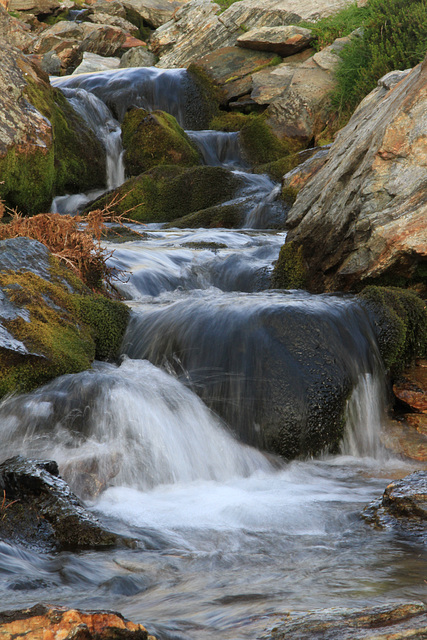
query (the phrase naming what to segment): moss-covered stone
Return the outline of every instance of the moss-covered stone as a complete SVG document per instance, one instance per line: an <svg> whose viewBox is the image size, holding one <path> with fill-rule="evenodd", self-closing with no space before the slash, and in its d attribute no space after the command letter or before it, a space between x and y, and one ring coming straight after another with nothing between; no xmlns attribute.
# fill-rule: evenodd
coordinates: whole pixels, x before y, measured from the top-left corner
<svg viewBox="0 0 427 640"><path fill-rule="evenodd" d="M283 201L290 207L293 205L296 199L299 192L299 189L295 187L291 186L287 185L289 186L283 186L281 192L281 196Z"/></svg>
<svg viewBox="0 0 427 640"><path fill-rule="evenodd" d="M198 117L201 127L208 127L208 123L219 114L219 106L222 101L222 94L220 89L212 80L203 68L195 63L191 63L187 69L187 73L192 80L198 94L198 107L199 113Z"/></svg>
<svg viewBox="0 0 427 640"><path fill-rule="evenodd" d="M162 111L155 111L150 113L141 108L134 108L127 112L122 124L123 145L125 149L124 163L128 175L135 176L159 165L166 165L175 164L181 166L193 166L201 163L199 152L173 116Z"/></svg>
<svg viewBox="0 0 427 640"><path fill-rule="evenodd" d="M20 312L10 319L2 318L2 325L13 337L24 344L29 353L25 354L0 347L0 397L10 393L28 391L62 374L78 372L89 368L95 357L102 359L112 359L117 356L119 346L126 327L129 311L124 304L93 294L73 275L55 259L51 257L50 280L30 271L0 271L0 287L7 300Z"/></svg>
<svg viewBox="0 0 427 640"><path fill-rule="evenodd" d="M271 278L271 288L296 289L302 289L306 288L307 274L303 252L303 247L292 241L283 245L280 251L279 257L275 265Z"/></svg>
<svg viewBox="0 0 427 640"><path fill-rule="evenodd" d="M237 228L242 226L243 220L243 215L241 210L238 205L219 205L189 214L171 222L169 226L179 228L196 228L200 227L207 228Z"/></svg>
<svg viewBox="0 0 427 640"><path fill-rule="evenodd" d="M380 352L385 365L389 369L395 374L399 373L404 367L412 363L416 357L425 357L427 353L427 307L426 302L417 296L414 292L394 287L367 286L359 295L372 314Z"/></svg>
<svg viewBox="0 0 427 640"><path fill-rule="evenodd" d="M280 182L285 174L295 168L300 162L300 158L298 154L292 153L272 162L259 165L255 168L255 173L265 173L277 182ZM283 199L288 203L287 197Z"/></svg>
<svg viewBox="0 0 427 640"><path fill-rule="evenodd" d="M111 211L117 214L123 213L135 220L146 222L169 222L191 213L200 211L230 199L234 196L241 184L241 180L231 172L223 168L203 166L188 168L184 168L176 166L158 166L125 182L120 188L91 204L91 209L108 205Z"/></svg>

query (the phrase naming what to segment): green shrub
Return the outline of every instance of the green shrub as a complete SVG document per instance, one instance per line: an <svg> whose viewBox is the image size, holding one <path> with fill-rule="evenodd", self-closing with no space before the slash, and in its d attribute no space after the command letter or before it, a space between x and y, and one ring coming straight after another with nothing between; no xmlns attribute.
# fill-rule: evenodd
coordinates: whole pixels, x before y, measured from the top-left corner
<svg viewBox="0 0 427 640"><path fill-rule="evenodd" d="M297 25L311 29L313 37L312 44L317 51L333 43L335 39L347 36L352 32L363 25L369 10L366 7L360 8L355 3L338 12L315 22L302 21Z"/></svg>

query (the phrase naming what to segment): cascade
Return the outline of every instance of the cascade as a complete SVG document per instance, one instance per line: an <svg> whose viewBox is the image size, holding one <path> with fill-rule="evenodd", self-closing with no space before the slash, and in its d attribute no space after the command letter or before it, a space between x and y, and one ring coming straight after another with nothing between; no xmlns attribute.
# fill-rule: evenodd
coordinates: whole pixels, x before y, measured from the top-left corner
<svg viewBox="0 0 427 640"><path fill-rule="evenodd" d="M152 68L119 70L53 80L105 144L109 161L105 189L124 181L119 123L130 105L169 111L188 129L206 164L223 166L244 176L245 186L237 199L245 203L246 221L243 229L165 229L158 225L146 225L143 239L109 244L109 265L127 271L130 277L115 284L132 311L119 363L94 363L91 371L64 376L28 394L7 398L0 404L0 429L3 458L16 454L57 459L62 474L105 524L137 541L135 549L120 548L104 553L44 553L0 540L0 596L4 609L48 601L72 607L114 609L143 624L161 640L250 640L261 637L278 612L322 607L371 605L390 599L422 599L427 566L416 546L370 529L358 516L363 507L384 490L385 479L409 469L386 455L379 440L384 407L383 376L371 323L365 309L351 296L316 296L300 291L269 291L269 276L287 233L271 228L284 217L277 199L279 189L268 177L250 174L240 151L237 135L198 130L193 88L185 70L165 71ZM294 433L315 433L324 397L330 398L331 416L338 401L330 389L336 388L347 418L339 452L286 461L263 451L274 426L286 423ZM56 198L53 207L60 212L74 211L95 196L91 193Z"/></svg>

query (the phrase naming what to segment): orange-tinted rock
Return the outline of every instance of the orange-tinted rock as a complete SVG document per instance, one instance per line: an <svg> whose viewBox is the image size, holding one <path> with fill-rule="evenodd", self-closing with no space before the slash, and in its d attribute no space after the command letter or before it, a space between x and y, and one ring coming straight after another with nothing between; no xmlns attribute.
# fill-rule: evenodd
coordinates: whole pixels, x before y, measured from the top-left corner
<svg viewBox="0 0 427 640"><path fill-rule="evenodd" d="M406 414L405 419L408 425L416 429L421 435L427 436L427 414Z"/></svg>
<svg viewBox="0 0 427 640"><path fill-rule="evenodd" d="M70 638L77 640L115 640L119 638L123 640L155 640L141 624L136 624L127 620L118 613L107 611L83 611L56 606L36 605L32 608L14 611L8 611L0 613L0 639L5 640L63 640Z"/></svg>
<svg viewBox="0 0 427 640"><path fill-rule="evenodd" d="M27 51L32 44L35 38L30 32L29 27L15 17L10 16L7 10L0 4L0 41L3 40L9 44L18 48L23 51Z"/></svg>
<svg viewBox="0 0 427 640"><path fill-rule="evenodd" d="M283 176L282 185L282 189L290 189L295 192L297 192L306 185L309 181L324 165L327 159L329 148L327 147L321 149L307 160Z"/></svg>
<svg viewBox="0 0 427 640"><path fill-rule="evenodd" d="M146 46L145 42L135 37L131 36L127 36L122 45L122 49L128 50L134 47Z"/></svg>
<svg viewBox="0 0 427 640"><path fill-rule="evenodd" d="M406 422L390 421L386 428L382 438L383 443L386 448L397 455L403 455L409 459L424 463L427 462L427 434L421 425L421 429L418 428L420 425L415 425L412 421L412 416L424 417L424 414L412 414L404 416Z"/></svg>
<svg viewBox="0 0 427 640"><path fill-rule="evenodd" d="M398 399L406 404L412 409L417 412L427 414L427 367L422 365L427 364L426 361L422 361L405 372L404 376L399 379L393 386L393 392ZM426 219L424 219L424 225L426 225Z"/></svg>

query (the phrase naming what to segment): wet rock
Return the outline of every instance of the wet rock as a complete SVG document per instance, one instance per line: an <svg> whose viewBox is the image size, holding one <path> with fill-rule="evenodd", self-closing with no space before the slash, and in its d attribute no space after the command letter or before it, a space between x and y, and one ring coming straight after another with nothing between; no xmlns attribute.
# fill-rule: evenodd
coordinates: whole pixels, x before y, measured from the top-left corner
<svg viewBox="0 0 427 640"><path fill-rule="evenodd" d="M394 481L387 486L381 499L366 507L362 515L369 523L381 528L390 528L400 533L414 536L427 543L427 471L417 471L402 479Z"/></svg>
<svg viewBox="0 0 427 640"><path fill-rule="evenodd" d="M168 22L179 8L186 4L187 0L125 0L123 3L126 8L135 12L151 27L155 29Z"/></svg>
<svg viewBox="0 0 427 640"><path fill-rule="evenodd" d="M212 80L220 87L223 97L222 102L225 104L242 96L251 92L252 88L252 73L262 67L268 66L276 58L275 54L262 51L258 52L237 48L239 47L226 47L218 50L203 57L196 61L196 65L204 69Z"/></svg>
<svg viewBox="0 0 427 640"><path fill-rule="evenodd" d="M72 75L76 75L84 73L89 73L109 70L119 68L121 60L119 57L106 57L96 54L88 52L84 52L81 63L74 70Z"/></svg>
<svg viewBox="0 0 427 640"><path fill-rule="evenodd" d="M64 638L78 640L123 640L155 640L154 636L149 636L145 628L140 624L133 623L125 619L121 614L109 611L91 611L68 609L56 605L52 606L38 604L30 608L18 610L0 612L0 636L6 640L22 640L30 638L34 640L41 640L45 638Z"/></svg>
<svg viewBox="0 0 427 640"><path fill-rule="evenodd" d="M17 207L24 213L37 213L42 210L49 210L53 195L58 192L77 192L104 182L105 172L105 153L98 140L60 92L52 88L47 75L27 58L6 44L2 44L0 51L0 173L2 180L0 195L10 207Z"/></svg>
<svg viewBox="0 0 427 640"><path fill-rule="evenodd" d="M341 130L333 144L326 164L300 193L288 216L287 224L291 228L286 241L294 241L303 247L308 276L308 285L311 290L346 290L358 286L365 281L374 282L386 278L390 283L411 284L425 291L425 266L427 258L427 228L425 224L427 213L427 152L425 141L427 126L427 59L408 74L398 74L381 80L377 88L363 100L345 128Z"/></svg>
<svg viewBox="0 0 427 640"><path fill-rule="evenodd" d="M381 438L384 446L398 456L403 456L418 463L427 463L427 416L424 414L408 414L403 416L398 420L392 420L388 421Z"/></svg>
<svg viewBox="0 0 427 640"><path fill-rule="evenodd" d="M224 168L218 167L201 166L188 168L164 165L155 167L144 173L127 181L119 188L89 206L90 208L101 207L107 204L114 213L128 212L125 214L135 220L146 222L168 222L194 212L200 211L230 199L236 194L241 185L239 177Z"/></svg>
<svg viewBox="0 0 427 640"><path fill-rule="evenodd" d="M200 164L201 160L199 153L188 136L178 124L174 117L162 111L155 111L150 113L142 109L136 108L127 112L122 124L123 145L125 150L124 161L127 175L134 176L144 172L155 166L175 164L181 166L191 166Z"/></svg>
<svg viewBox="0 0 427 640"><path fill-rule="evenodd" d="M349 4L346 0L311 2L302 3L296 0L243 0L233 4L221 14L219 5L208 0L191 0L174 14L171 21L156 30L151 39L152 51L161 58L157 66L164 68L170 68L187 66L192 62L223 47L235 46L243 30L268 26L271 27L295 24L302 20L316 19L335 12Z"/></svg>
<svg viewBox="0 0 427 640"><path fill-rule="evenodd" d="M237 38L237 45L241 47L256 50L273 52L283 57L293 55L304 49L309 47L312 39L312 34L311 30L293 25L288 26L272 27L264 27L253 29Z"/></svg>
<svg viewBox="0 0 427 640"><path fill-rule="evenodd" d="M420 413L427 414L427 360L421 360L409 370L394 383L393 390L395 397L416 412Z"/></svg>
<svg viewBox="0 0 427 640"><path fill-rule="evenodd" d="M409 603L399 604L393 603L362 609L334 608L305 613L289 613L272 629L266 634L262 636L262 640L317 640L387 640L393 638L393 640L403 640L407 638L423 638L427 632L427 605L420 603Z"/></svg>
<svg viewBox="0 0 427 640"><path fill-rule="evenodd" d="M87 511L79 499L71 491L68 485L60 478L56 462L50 461L27 460L21 456L16 456L7 460L0 465L0 491L5 496L4 517L0 523L0 535L5 539L10 539L37 544L37 521L41 520L43 524L43 532L39 544L52 545L60 549L75 548L102 548L114 546L120 541L120 537L103 529L97 519Z"/></svg>
<svg viewBox="0 0 427 640"><path fill-rule="evenodd" d="M141 67L147 67L154 66L156 61L154 54L147 50L147 48L142 46L138 46L133 48L128 51L121 57L119 66L120 68Z"/></svg>

